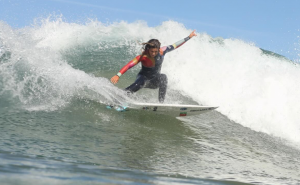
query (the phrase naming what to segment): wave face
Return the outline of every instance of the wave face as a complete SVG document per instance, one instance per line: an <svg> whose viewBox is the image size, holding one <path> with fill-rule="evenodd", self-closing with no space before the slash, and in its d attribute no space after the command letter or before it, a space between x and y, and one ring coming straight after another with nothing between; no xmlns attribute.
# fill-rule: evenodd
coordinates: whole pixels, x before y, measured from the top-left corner
<svg viewBox="0 0 300 185"><path fill-rule="evenodd" d="M94 99L103 103L110 103L117 95L126 98L121 90L112 85L108 79L117 72L124 65L141 51L141 47L138 43L146 41L152 38L158 38L163 45L172 44L188 35L191 31L178 22L168 21L156 27L150 27L144 22L127 23L121 22L110 24L106 24L96 21L90 21L85 24L66 23L59 18L52 20L48 18L33 26L15 30L5 23L0 21L1 34L0 39L0 73L1 99L8 99L17 104L33 110L55 110L65 106L74 98ZM204 33L200 33L178 49L166 55L162 70L169 77L169 91L166 102L171 103L186 103L184 99L178 100L179 95L190 99L199 104L219 106L218 111L233 121L257 131L262 132L294 142L300 142L299 114L300 106L299 85L300 73L299 66L282 57L275 55L267 54L252 43L247 43L241 40L231 39L214 38ZM122 78L118 86L124 88L132 82L140 67L138 66L129 70ZM149 91L144 93L153 95L152 101L156 101L156 95Z"/></svg>

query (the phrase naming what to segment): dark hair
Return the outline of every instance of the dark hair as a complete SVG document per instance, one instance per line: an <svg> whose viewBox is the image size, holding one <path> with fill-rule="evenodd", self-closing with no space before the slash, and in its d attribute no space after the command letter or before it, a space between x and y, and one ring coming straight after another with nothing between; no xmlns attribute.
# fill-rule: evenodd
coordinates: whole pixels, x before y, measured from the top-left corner
<svg viewBox="0 0 300 185"><path fill-rule="evenodd" d="M142 43L143 47L143 50L141 56L140 54L140 58L138 62L140 62L142 58L142 56L146 54L146 51L152 48L155 48L160 49L161 43L160 44L159 40L155 39L152 39L147 42L145 43Z"/></svg>
<svg viewBox="0 0 300 185"><path fill-rule="evenodd" d="M151 48L155 48L160 49L161 43L160 44L159 40L155 39L152 39L148 41L149 42L143 43L141 44L145 46L143 48L144 50L145 51Z"/></svg>

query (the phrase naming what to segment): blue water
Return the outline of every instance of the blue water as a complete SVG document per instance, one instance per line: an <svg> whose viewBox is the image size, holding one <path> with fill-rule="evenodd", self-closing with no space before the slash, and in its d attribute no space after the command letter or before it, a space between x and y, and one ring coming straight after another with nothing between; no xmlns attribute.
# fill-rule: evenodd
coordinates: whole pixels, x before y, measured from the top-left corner
<svg viewBox="0 0 300 185"><path fill-rule="evenodd" d="M188 35L191 31L178 22L168 21L157 27L149 27L142 22L130 23L121 22L107 25L97 21L91 21L84 24L67 23L58 18L54 20L46 19L30 27L15 29L3 22L0 23L0 184L71 184L300 184L300 154L299 95L300 86L297 80L300 76L299 65L281 56L262 50L253 44L236 39L213 38L205 33L201 33L178 49L168 54L163 65L162 72L168 75L169 81L166 103L197 104L219 106L218 110L192 117L178 118L151 113L133 112L119 112L107 109L105 105L117 101L158 102L156 90L143 89L131 97L127 97L122 90L134 80L140 66L136 66L123 75L116 87L108 81L123 66L142 51L139 44L152 38L158 38L163 45L172 44Z"/></svg>

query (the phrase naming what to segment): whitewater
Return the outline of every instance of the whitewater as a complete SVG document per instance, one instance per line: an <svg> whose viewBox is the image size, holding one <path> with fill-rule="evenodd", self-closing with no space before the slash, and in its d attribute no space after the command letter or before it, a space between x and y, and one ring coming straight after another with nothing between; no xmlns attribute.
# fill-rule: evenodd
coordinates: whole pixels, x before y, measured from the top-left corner
<svg viewBox="0 0 300 185"><path fill-rule="evenodd" d="M218 106L217 110L206 114L187 118L176 118L148 113L132 112L122 113L106 109L105 105L117 101L122 103L139 102L157 102L158 90L143 89L131 97L126 96L123 89L132 83L140 69L140 65L135 66L123 75L116 87L108 80L137 55L141 53L141 43L156 37L163 46L170 45L188 36L192 29L188 29L181 22L167 21L158 26L150 27L145 21L105 23L95 20L90 20L84 23L69 23L60 18L50 18L38 20L31 26L17 29L0 20L0 139L0 182L29 184L38 179L41 184L83 184L121 184L125 183L152 184L230 184L238 183L263 184L300 184L299 168L300 136L300 97L298 93L300 89L300 71L299 64L279 55L262 49L252 43L237 39L214 38L207 33L201 32L182 46L166 55L161 71L168 76L168 90L165 103L172 104L193 104Z"/></svg>

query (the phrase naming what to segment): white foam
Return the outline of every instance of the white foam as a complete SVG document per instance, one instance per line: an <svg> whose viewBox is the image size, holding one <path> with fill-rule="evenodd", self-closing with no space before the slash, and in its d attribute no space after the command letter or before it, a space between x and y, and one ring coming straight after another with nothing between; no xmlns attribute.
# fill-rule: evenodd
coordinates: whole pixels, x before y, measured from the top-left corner
<svg viewBox="0 0 300 185"><path fill-rule="evenodd" d="M300 90L300 71L299 66L282 58L265 55L255 44L236 39L211 38L208 34L198 32L198 36L194 38L176 50L166 55L162 70L162 72L167 74L169 79L169 88L179 91L201 104L219 106L218 111L238 123L257 131L265 133L300 143L300 104L300 98L299 94ZM84 24L67 23L58 18L54 20L48 18L35 26L16 31L9 28L2 23L1 28L5 28L9 31L0 37L13 51L16 57L22 57L33 71L40 75L30 77L36 80L43 77L52 85L47 88L42 88L41 96L45 96L46 90L54 90L51 96L68 101L67 95L72 96L82 89L88 87L108 98L105 92L105 88L115 88L105 79L99 79L73 68L61 59L59 52L74 47L98 43L100 47L119 47L125 45L130 45L133 53L140 54L140 45L131 43L138 41L146 41L152 38L158 38L163 45L169 45L188 36L192 30L186 29L182 24L172 21L167 21L156 27L148 27L145 22L139 22L129 23L123 22L108 24L104 24L98 21L92 20ZM12 83L16 79L6 76L8 83L21 95L27 81ZM112 45L104 45L105 42L116 42ZM12 70L10 73L2 69L8 75L15 75ZM38 85L32 89L38 89L42 87ZM25 40L29 42L21 42L20 37ZM17 31L26 35L16 34ZM52 102L62 102L56 100Z"/></svg>
<svg viewBox="0 0 300 185"><path fill-rule="evenodd" d="M80 70L75 69L65 61L63 60L59 50L63 48L57 48L57 45L53 45L54 39L50 42L48 37L36 39L36 33L40 33L43 26L36 28L24 28L20 30L14 30L5 24L3 22L0 26L6 30L2 36L1 34L1 45L8 51L12 53L10 60L0 66L1 76L3 78L4 86L2 92L7 91L12 92L13 96L18 97L21 102L25 105L27 105L29 110L34 110L38 109L43 110L55 110L68 104L73 97L87 98L102 102L107 102L112 101L112 94L120 92L122 96L122 92L111 84L106 78L97 78ZM57 38L62 41L61 45L66 42L61 38ZM49 35L48 32L44 32L45 36ZM56 30L60 29L59 25L57 25Z"/></svg>
<svg viewBox="0 0 300 185"><path fill-rule="evenodd" d="M253 44L234 39L227 39L219 41L215 41L206 34L202 34L187 43L175 53L171 55L169 60L164 65L164 70L171 78L171 87L182 91L200 103L220 106L217 110L236 122L255 130L294 141L300 142L300 127L298 123L300 116L299 112L300 108L299 102L300 98L298 94L300 87L298 80L300 77L300 71L299 66L280 58L264 55L260 49Z"/></svg>

